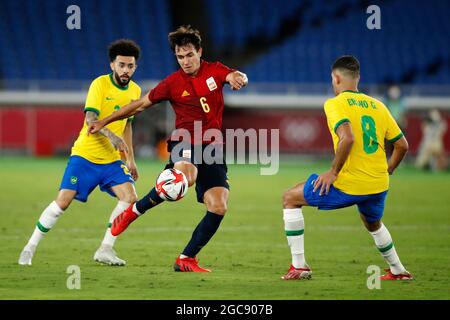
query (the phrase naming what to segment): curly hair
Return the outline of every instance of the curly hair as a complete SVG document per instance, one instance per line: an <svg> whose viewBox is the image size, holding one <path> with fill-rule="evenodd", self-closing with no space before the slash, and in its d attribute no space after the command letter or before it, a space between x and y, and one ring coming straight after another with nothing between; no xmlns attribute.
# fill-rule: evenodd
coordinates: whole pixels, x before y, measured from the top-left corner
<svg viewBox="0 0 450 320"><path fill-rule="evenodd" d="M140 48L133 40L125 39L120 39L111 43L108 48L108 53L111 63L115 60L118 55L125 56L134 56L136 60L138 60L140 55Z"/></svg>

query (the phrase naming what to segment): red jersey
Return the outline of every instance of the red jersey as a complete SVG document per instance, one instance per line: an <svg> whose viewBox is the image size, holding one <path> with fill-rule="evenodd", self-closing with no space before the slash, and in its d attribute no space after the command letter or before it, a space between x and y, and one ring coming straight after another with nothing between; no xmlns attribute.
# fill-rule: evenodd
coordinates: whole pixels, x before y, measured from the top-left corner
<svg viewBox="0 0 450 320"><path fill-rule="evenodd" d="M176 115L176 129L185 129L189 131L194 144L194 121L202 121L202 133L209 129L216 129L221 130L222 126L222 118L224 107L224 102L222 89L225 83L227 75L235 70L228 67L218 62L213 63L202 60L199 70L196 76L191 76L185 73L181 68L164 79L154 88L148 94L149 99L152 103L156 103L167 100L170 101Z"/></svg>

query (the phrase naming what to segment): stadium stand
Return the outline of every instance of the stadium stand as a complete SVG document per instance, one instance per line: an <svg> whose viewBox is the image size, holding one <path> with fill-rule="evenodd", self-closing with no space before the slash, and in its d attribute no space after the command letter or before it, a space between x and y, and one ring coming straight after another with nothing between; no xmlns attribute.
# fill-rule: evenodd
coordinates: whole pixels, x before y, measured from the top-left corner
<svg viewBox="0 0 450 320"><path fill-rule="evenodd" d="M421 1L392 0L383 2L381 17L381 30L369 30L366 26L366 21L369 16L365 11L368 5L367 1L352 0L314 1L307 0L274 2L265 1L255 10L256 5L252 1L226 0L208 1L208 9L210 13L211 29L215 31L214 41L219 46L229 46L242 47L246 41L258 35L275 40L283 35L277 34L285 19L292 19L292 13L297 15L297 32L277 45L267 48L266 52L244 68L254 82L282 82L321 83L329 81L329 66L337 56L344 54L354 54L359 58L363 67L362 74L364 81L371 84L396 82L425 84L450 83L450 25L447 16L450 11L450 2L437 0ZM241 28L244 22L249 28ZM302 11L295 10L302 5Z"/></svg>
<svg viewBox="0 0 450 320"><path fill-rule="evenodd" d="M0 21L0 51L0 63L3 67L0 78L32 80L88 80L100 74L109 72L106 47L112 41L118 38L131 38L141 46L144 58L139 63L139 71L136 75L136 79L160 79L175 67L175 62L167 44L167 35L171 28L170 15L167 0L135 0L132 5L126 1L112 0L106 2L79 0L75 2L81 9L81 30L69 30L66 26L66 21L70 14L66 14L66 9L73 2L52 0L53 1L2 1L1 8L3 12ZM4 86L12 85L15 81L4 81ZM51 81L52 90L59 84Z"/></svg>
<svg viewBox="0 0 450 320"><path fill-rule="evenodd" d="M299 83L329 83L329 66L336 57L343 54L354 54L359 58L363 67L362 76L366 84L396 83L419 84L450 84L450 25L447 15L450 10L450 1L432 0L427 1L387 0L383 2L381 16L381 30L370 30L366 28L368 2L363 0L289 0L275 2L271 0L204 0L204 9L208 19L211 40L214 48L230 47L234 50L248 51L256 39L264 38L266 44L263 51L253 56L242 68L254 82ZM136 80L149 79L160 79L177 66L167 45L167 33L173 29L171 18L169 2L164 0L136 0L131 7L126 1L112 0L108 2L83 0L76 1L81 8L82 30L74 31L66 29L66 20L69 14L64 14L71 1L48 0L44 1L3 1L1 5L0 34L0 78L5 89L18 89L15 79L22 81L38 80L41 90L48 82L51 90L70 85L70 80L87 81L98 75L109 71L105 61L107 44L113 40L122 37L132 38L141 45L144 58L140 62Z"/></svg>

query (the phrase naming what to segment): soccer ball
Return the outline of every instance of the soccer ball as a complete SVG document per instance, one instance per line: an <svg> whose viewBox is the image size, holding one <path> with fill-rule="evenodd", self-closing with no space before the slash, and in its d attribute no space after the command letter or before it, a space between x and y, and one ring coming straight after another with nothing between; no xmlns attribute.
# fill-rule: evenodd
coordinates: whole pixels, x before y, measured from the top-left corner
<svg viewBox="0 0 450 320"><path fill-rule="evenodd" d="M173 168L167 169L161 172L156 181L155 189L157 193L162 199L170 201L177 201L184 197L187 192L188 188L188 182L186 177L183 172Z"/></svg>

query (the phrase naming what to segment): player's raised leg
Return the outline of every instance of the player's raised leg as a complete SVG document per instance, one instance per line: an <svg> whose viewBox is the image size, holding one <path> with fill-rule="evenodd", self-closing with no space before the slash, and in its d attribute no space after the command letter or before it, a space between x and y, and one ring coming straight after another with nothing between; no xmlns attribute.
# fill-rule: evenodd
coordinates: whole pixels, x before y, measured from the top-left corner
<svg viewBox="0 0 450 320"><path fill-rule="evenodd" d="M23 249L20 255L18 262L21 265L31 265L34 254L39 243L48 232L56 223L58 219L62 214L69 206L76 194L76 190L61 189L58 194L56 200L50 203L48 207L44 209L37 223L33 233L28 242Z"/></svg>
<svg viewBox="0 0 450 320"><path fill-rule="evenodd" d="M155 187L153 187L148 194L136 202L132 204L124 211L118 216L114 220L112 224L111 231L112 235L116 236L123 232L130 224L140 216L150 209L156 206L164 201L157 193ZM174 168L182 171L185 175L188 181L188 185L191 186L195 183L195 180L197 176L197 168L192 164L188 162L183 161L175 163Z"/></svg>
<svg viewBox="0 0 450 320"><path fill-rule="evenodd" d="M119 258L113 248L117 237L111 234L111 225L114 219L121 213L137 200L136 192L133 184L128 182L111 187L111 189L119 200L116 206L113 210L110 217L108 227L106 231L102 242L100 246L96 252L94 256L94 260L98 262L110 265L121 266L125 265L126 261Z"/></svg>
<svg viewBox="0 0 450 320"><path fill-rule="evenodd" d="M211 272L211 270L200 267L196 258L197 255L200 251L209 241L217 231L224 216L227 210L227 203L229 194L229 190L224 187L215 187L206 191L204 195L204 200L207 210L206 214L195 229L189 242L181 254L176 260L174 267L174 271L187 272Z"/></svg>
<svg viewBox="0 0 450 320"><path fill-rule="evenodd" d="M386 262L389 264L389 268L384 270L388 273L380 277L381 280L412 280L413 276L407 271L401 262L397 253L391 236L388 230L385 226L380 220L372 221L367 217L361 213L361 218L368 231L369 231L373 238L376 246Z"/></svg>
<svg viewBox="0 0 450 320"><path fill-rule="evenodd" d="M282 280L293 280L310 279L312 274L311 270L306 262L304 252L304 219L302 211L302 206L307 205L303 191L305 183L303 182L286 191L283 196L283 217L285 228L285 232L290 249L291 250L292 260L291 266L286 274L282 276Z"/></svg>

